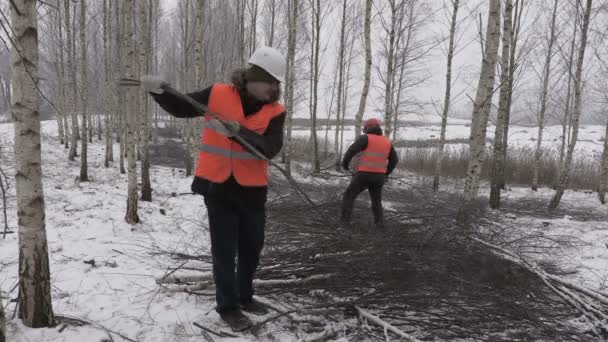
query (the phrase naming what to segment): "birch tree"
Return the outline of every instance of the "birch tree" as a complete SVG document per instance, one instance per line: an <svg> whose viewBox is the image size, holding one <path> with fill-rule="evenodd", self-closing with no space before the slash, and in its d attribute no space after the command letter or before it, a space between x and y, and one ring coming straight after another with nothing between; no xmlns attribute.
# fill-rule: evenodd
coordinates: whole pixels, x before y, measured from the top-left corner
<svg viewBox="0 0 608 342"><path fill-rule="evenodd" d="M597 59L599 63L599 71L596 76L597 80L596 90L599 94L601 107L600 112L601 117L604 119L605 131L603 143L603 149L600 167L600 178L598 186L598 198L602 204L606 203L605 198L605 194L608 188L608 80L608 58L606 58L606 41L608 34L606 31L601 38L601 43L597 45L603 45L604 49L600 47L596 46L595 53Z"/></svg>
<svg viewBox="0 0 608 342"><path fill-rule="evenodd" d="M75 62L73 58L73 50L75 50L72 26L71 17L70 1L64 1L64 5L65 15L64 15L66 30L66 41L67 45L66 60L68 72L68 83L71 91L66 99L68 112L71 113L72 126L71 124L72 131L71 142L68 157L69 161L74 161L77 154L77 143L79 134L78 119L76 109L76 83Z"/></svg>
<svg viewBox="0 0 608 342"><path fill-rule="evenodd" d="M63 24L61 20L61 11L59 7L53 14L53 32L57 36L53 41L53 47L55 72L57 77L57 87L56 92L59 98L55 102L59 104L59 107L63 110L57 114L56 118L58 126L58 133L61 145L66 145L68 140L69 140L67 132L67 124L64 130L64 123L65 99L66 95L65 90L65 82L63 52L64 54L63 41Z"/></svg>
<svg viewBox="0 0 608 342"><path fill-rule="evenodd" d="M406 1L388 0L391 16L390 23L387 24L381 15L384 30L387 35L388 45L384 47L386 71L386 74L380 73L381 77L379 78L384 81L384 94L385 136L390 137L393 118L393 94L395 71L395 62L396 46L398 41L399 27L397 26L400 19L400 14L403 15L403 9Z"/></svg>
<svg viewBox="0 0 608 342"><path fill-rule="evenodd" d="M312 158L312 162L313 172L316 173L320 172L320 166L318 142L317 129L318 90L320 69L319 62L321 30L321 17L322 9L320 0L311 0L312 21L311 24L312 31L311 48L311 92L310 96L311 124L311 140L313 149Z"/></svg>
<svg viewBox="0 0 608 342"><path fill-rule="evenodd" d="M150 119L148 102L148 96L142 91L138 94L139 104L140 127L141 175L141 201L152 201L152 193L150 177L149 146L150 124ZM149 27L147 17L147 9L151 4L147 1L137 1L139 28L140 28L139 37L139 70L138 74L143 75L148 74L148 57L152 52L149 39Z"/></svg>
<svg viewBox="0 0 608 342"><path fill-rule="evenodd" d="M88 131L87 124L89 121L87 109L88 102L87 95L88 78L87 67L87 52L86 29L86 0L80 0L80 37L81 59L80 91L82 111L82 131L81 138L82 136L81 153L81 164L79 181L83 182L88 181L87 143L87 137Z"/></svg>
<svg viewBox="0 0 608 342"><path fill-rule="evenodd" d="M511 34L509 70L508 87L508 92L506 104L506 108L504 112L504 130L502 134L502 156L496 155L501 158L500 163L504 166L497 169L497 173L495 176L499 185L500 189L505 189L505 168L507 158L511 108L512 104L512 97L516 81L516 74L522 70L520 67L526 54L528 47L522 45L519 51L517 48L519 41L523 14L527 4L526 0L515 0L514 5L512 24L513 29Z"/></svg>
<svg viewBox="0 0 608 342"><path fill-rule="evenodd" d="M295 64L295 59L297 36L298 5L297 0L288 0L287 10L288 22L288 41L287 64L285 88L286 109L287 115L285 125L285 138L283 150L283 160L285 163L285 168L287 173L291 174L291 151L292 129L292 121L294 105Z"/></svg>
<svg viewBox="0 0 608 342"><path fill-rule="evenodd" d="M341 168L340 144L339 137L340 125L343 102L345 57L346 43L346 22L347 0L342 0L341 15L340 38L338 51L337 74L338 72L337 81L338 83L337 90L336 126L334 143L335 163L335 168L338 172Z"/></svg>
<svg viewBox="0 0 608 342"><path fill-rule="evenodd" d="M110 75L112 71L110 67L110 56L112 55L110 49L110 21L112 1L108 4L108 0L104 0L102 5L103 5L102 13L103 19L103 49L104 71L104 88L109 96L111 87L109 81ZM105 143L104 166L108 169L109 163L113 161L112 124L110 110L105 110L104 123L105 129L104 133ZM109 4L110 8L107 8Z"/></svg>
<svg viewBox="0 0 608 342"><path fill-rule="evenodd" d="M116 29L115 40L116 66L116 73L119 75L124 73L124 68L123 61L125 61L124 42L124 37L126 37L124 24L125 20L125 13L130 16L130 13L125 8L125 3L115 3L115 22ZM125 105L125 91L120 87L116 87L117 113L117 137L119 144L119 167L121 175L127 173L124 166L125 148L126 141L125 136L126 131L125 127L125 118L126 114Z"/></svg>
<svg viewBox="0 0 608 342"><path fill-rule="evenodd" d="M567 57L564 57L566 65L566 72L568 76L566 88L566 96L564 106L564 112L561 120L562 130L561 141L559 153L558 171L557 178L553 187L556 190L563 164L566 151L566 144L570 141L571 127L571 118L573 110L572 90L572 85L574 77L574 60L576 52L576 43L579 26L579 19L580 7L575 3L575 9L573 30L569 53Z"/></svg>
<svg viewBox="0 0 608 342"><path fill-rule="evenodd" d="M452 78L452 63L454 51L457 18L460 0L452 0L452 12L450 24L450 28L448 49L447 58L446 85L443 108L441 117L442 119L440 136L436 153L437 157L435 167L433 182L433 191L438 192L445 146L446 130L451 98Z"/></svg>
<svg viewBox="0 0 608 342"><path fill-rule="evenodd" d="M500 90L498 112L496 122L494 144L493 172L492 174L490 198L490 207L495 209L500 207L500 194L501 190L498 175L504 167L503 161L501 157L503 152L503 133L507 124L506 119L506 115L508 103L509 90L510 64L510 58L512 34L512 16L513 4L512 0L505 0L504 23L503 27L502 44L501 69L500 80Z"/></svg>
<svg viewBox="0 0 608 342"><path fill-rule="evenodd" d="M267 13L268 11L268 19L266 25L267 25L265 42L267 46L273 47L274 45L275 34L275 30L277 18L277 14L279 9L277 7L277 0L270 0L265 2L266 8Z"/></svg>
<svg viewBox="0 0 608 342"><path fill-rule="evenodd" d="M355 137L357 138L361 135L362 119L365 111L368 93L371 81L371 67L372 63L371 42L371 16L372 0L366 0L364 27L365 64L364 81L359 105L355 119Z"/></svg>
<svg viewBox="0 0 608 342"><path fill-rule="evenodd" d="M603 149L600 170L600 179L598 189L598 198L602 204L606 204L605 198L605 194L608 187L608 120L606 120L605 127L605 131L603 145ZM608 95L603 95L604 97L603 101L604 107L608 106ZM608 112L605 109L606 113L603 117L608 117Z"/></svg>
<svg viewBox="0 0 608 342"><path fill-rule="evenodd" d="M580 116L581 114L582 90L582 75L584 63L585 52L587 44L587 36L589 27L591 10L593 2L592 0L587 0L584 12L581 33L580 43L578 51L577 65L574 80L574 109L572 115L572 132L565 157L564 163L560 167L559 179L556 187L556 191L549 204L549 209L555 209L559 204L565 190L568 185L569 178L569 174L573 158L574 150L577 142Z"/></svg>
<svg viewBox="0 0 608 342"><path fill-rule="evenodd" d="M128 193L126 213L126 222L132 224L139 222L138 210L137 175L135 152L137 123L137 95L136 90L132 87L125 87L124 92L126 93L127 121L126 145L128 165ZM133 26L134 5L133 0L125 0L123 4L124 30L124 34L126 45L125 53L124 78L129 79L134 79L136 71L135 40Z"/></svg>
<svg viewBox="0 0 608 342"><path fill-rule="evenodd" d="M257 36L258 6L258 0L251 0L247 1L247 5L249 12L249 17L250 21L248 43L249 41L249 55L251 55L256 49Z"/></svg>
<svg viewBox="0 0 608 342"><path fill-rule="evenodd" d="M36 0L12 0L10 13L16 46L13 47L12 58L13 76L12 83L14 91L11 108L14 119L15 139L16 186L19 248L19 317L27 327L51 327L55 322L51 298L48 250L45 223L45 207L42 181L40 123L38 99L38 41Z"/></svg>
<svg viewBox="0 0 608 342"><path fill-rule="evenodd" d="M546 109L547 105L548 92L551 69L551 61L554 53L553 51L553 47L556 37L556 21L558 5L558 0L555 0L552 13L550 28L550 34L547 43L547 48L543 73L543 81L541 91L541 96L540 111L538 114L538 130L533 173L532 190L537 190L539 182L540 166L541 152Z"/></svg>
<svg viewBox="0 0 608 342"><path fill-rule="evenodd" d="M487 124L493 96L495 79L495 69L498 57L498 50L500 34L500 0L490 0L486 32L484 54L482 60L482 65L475 100L473 106L469 151L470 151L470 158L467 169L464 192L464 204L462 214L466 214L467 207L476 199L478 193L481 169L485 154L485 145Z"/></svg>

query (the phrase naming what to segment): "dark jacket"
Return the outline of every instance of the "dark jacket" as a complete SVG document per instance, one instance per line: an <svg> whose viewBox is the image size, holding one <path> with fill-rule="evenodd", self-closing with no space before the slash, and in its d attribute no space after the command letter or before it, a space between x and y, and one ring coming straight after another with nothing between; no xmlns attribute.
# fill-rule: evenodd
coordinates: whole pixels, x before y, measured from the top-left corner
<svg viewBox="0 0 608 342"><path fill-rule="evenodd" d="M367 148L368 142L368 134L382 135L382 131L380 127L374 127L365 134L361 135L348 149L345 154L343 158L342 164L343 168L347 170L349 169L349 165L353 157ZM385 174L390 175L396 166L398 162L398 157L396 152L393 146L391 144L391 149L388 158L387 173Z"/></svg>
<svg viewBox="0 0 608 342"><path fill-rule="evenodd" d="M233 176L229 177L224 183L213 183L205 179L195 176L191 188L193 192L202 195L215 199L233 201L248 207L263 208L267 197L267 187L244 187L237 183ZM265 133L261 134L243 127L239 130L239 135L270 159L274 157L280 152L283 142L283 128L286 111L271 120ZM183 118L192 118L205 115L196 111L194 107L185 101L165 92L159 95L151 93L154 99L163 109L174 117ZM264 104L258 101L245 92L240 93L245 117L259 111ZM186 95L207 106L212 86Z"/></svg>

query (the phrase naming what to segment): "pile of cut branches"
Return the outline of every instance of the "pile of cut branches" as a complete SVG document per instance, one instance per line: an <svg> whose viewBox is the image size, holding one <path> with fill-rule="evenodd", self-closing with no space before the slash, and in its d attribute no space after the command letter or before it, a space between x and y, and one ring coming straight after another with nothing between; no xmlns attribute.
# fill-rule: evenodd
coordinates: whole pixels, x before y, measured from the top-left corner
<svg viewBox="0 0 608 342"><path fill-rule="evenodd" d="M346 336L351 340L361 339L444 340L466 339L488 341L534 340L573 341L595 340L604 334L606 296L565 281L547 270L559 270L559 264L544 263L551 267L543 269L501 245L501 238L491 226L500 226L501 235L508 235L508 225L515 222L497 222L495 215L480 209L471 214L468 230L459 226L455 220L461 201L457 195L393 189L386 194L386 228L378 229L371 224L371 211L364 195L356 204L352 226L339 226L337 219L339 210L338 187L307 185L307 192L330 195L316 197L317 206L313 209L291 193L286 184L274 185L274 190L284 194L280 199L269 202L265 251L256 281L257 294L277 313L257 324L257 328L272 322L288 329L305 330L308 334L303 340L326 340L333 336ZM211 277L207 275L200 279L205 285L200 289L212 286Z"/></svg>

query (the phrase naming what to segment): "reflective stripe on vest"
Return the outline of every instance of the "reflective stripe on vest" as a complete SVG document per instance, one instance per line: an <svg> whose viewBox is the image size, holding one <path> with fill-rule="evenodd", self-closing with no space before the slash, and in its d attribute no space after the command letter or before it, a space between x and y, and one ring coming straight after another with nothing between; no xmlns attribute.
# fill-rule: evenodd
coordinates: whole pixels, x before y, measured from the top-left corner
<svg viewBox="0 0 608 342"><path fill-rule="evenodd" d="M232 175L241 186L266 186L268 182L267 176L268 162L245 150L241 145L207 126L203 129L198 162L195 175L215 183L223 183ZM245 117L239 93L235 86L223 84L214 84L209 97L208 106L209 110L224 120L236 121L243 127L261 134L266 131L271 120L285 111L284 107L278 103L266 104L255 113ZM204 115L207 121L213 118L209 115Z"/></svg>
<svg viewBox="0 0 608 342"><path fill-rule="evenodd" d="M200 151L222 156L234 159L247 160L264 160L246 151L233 151L229 149L225 149L223 148L204 144L200 146Z"/></svg>
<svg viewBox="0 0 608 342"><path fill-rule="evenodd" d="M380 135L368 134L368 143L366 148L360 154L357 170L362 172L381 173L387 173L388 158L392 145L389 139Z"/></svg>

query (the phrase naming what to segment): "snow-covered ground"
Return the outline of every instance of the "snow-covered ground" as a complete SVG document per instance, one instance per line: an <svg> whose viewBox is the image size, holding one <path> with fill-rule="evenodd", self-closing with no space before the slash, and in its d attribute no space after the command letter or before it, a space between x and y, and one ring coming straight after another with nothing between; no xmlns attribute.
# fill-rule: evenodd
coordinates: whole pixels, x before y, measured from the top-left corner
<svg viewBox="0 0 608 342"><path fill-rule="evenodd" d="M605 127L598 125L580 125L579 130L579 136L575 150L577 156L596 159L602 153ZM426 125L420 126L419 124L402 127L398 130L398 140L419 140L424 141L438 139L441 131L441 126L429 118ZM511 126L509 130L509 148L536 148L538 129L534 127ZM468 140L470 132L469 121L458 119L449 119L453 123L448 125L446 129L446 140ZM561 143L562 128L560 125L550 126L544 128L542 148L551 149L557 153ZM310 137L310 129L303 127L295 127L294 136L305 138ZM344 136L346 146L354 141L354 130L352 127L345 129ZM494 139L495 126L489 125L487 129L487 139ZM318 138L324 138L326 126L321 126L318 131ZM334 131L331 127L328 136L330 142L334 141ZM457 144L451 144L452 148L465 146L461 142Z"/></svg>
<svg viewBox="0 0 608 342"><path fill-rule="evenodd" d="M196 254L208 254L208 233L205 228L206 213L202 199L188 194L191 180L180 169L152 166L153 202L140 202L139 210L142 223L132 226L124 223L127 177L119 173L116 163L108 169L103 167L103 145L96 143L89 145L89 172L91 182L78 183L79 163L67 161L67 150L60 146L56 136L55 121L42 122L43 132L42 150L47 233L48 237L54 311L58 315L77 317L100 324L133 340L150 342L202 341L199 331L191 322L217 322L213 298L161 291L154 279L169 272L167 265L175 265L166 256L157 254L159 250ZM571 217L545 218L522 213L513 215L514 222L521 222L522 233L540 232L549 238L566 235L576 238L576 244L560 247L557 254L568 267L579 271L570 278L596 289L604 289L608 276L608 223L604 221L583 220ZM22 342L59 341L65 342L100 341L107 337L107 332L97 326L69 327L60 332L59 328L45 329L28 329L13 318L8 325L9 340ZM8 234L5 240L0 239L0 289L13 300L16 296L15 286L18 278L18 249L17 234ZM8 218L10 228L15 230L17 225L14 191L13 128L11 124L0 124L0 164L10 179ZM568 191L563 198L564 205L585 208L591 212L604 213L607 208L598 202L595 194ZM537 192L515 188L503 193L508 199L540 199L547 204L552 192L546 189ZM439 126L407 128L399 132L403 139L427 139L438 132ZM602 131L599 127L588 126L583 128L582 139L591 141L588 146L596 146ZM535 133L533 128L513 128L513 137L525 144ZM467 137L462 124L449 128L449 138ZM296 336L283 332L274 332L274 341L296 340ZM7 316L13 317L14 303L7 307ZM252 336L241 340L253 340ZM202 266L194 263L188 266Z"/></svg>

